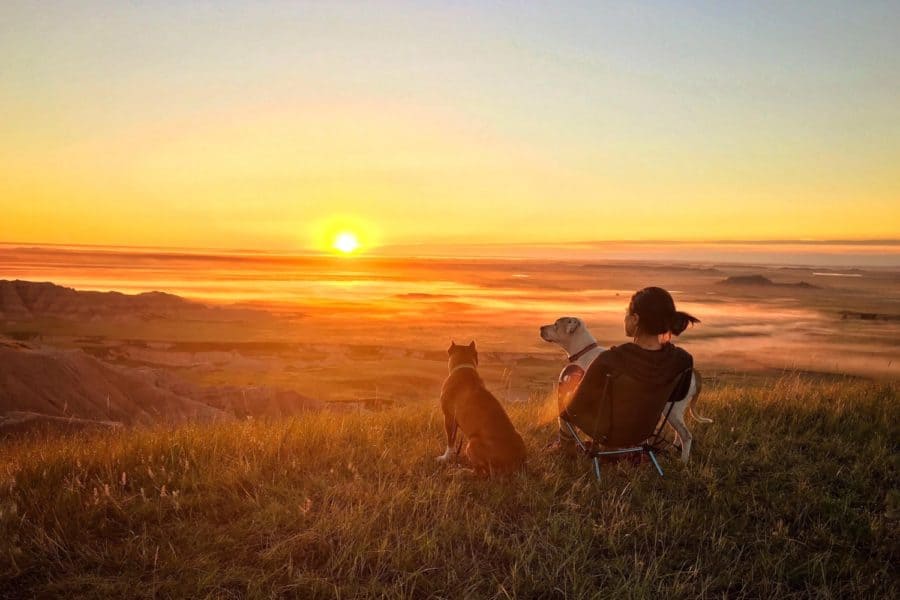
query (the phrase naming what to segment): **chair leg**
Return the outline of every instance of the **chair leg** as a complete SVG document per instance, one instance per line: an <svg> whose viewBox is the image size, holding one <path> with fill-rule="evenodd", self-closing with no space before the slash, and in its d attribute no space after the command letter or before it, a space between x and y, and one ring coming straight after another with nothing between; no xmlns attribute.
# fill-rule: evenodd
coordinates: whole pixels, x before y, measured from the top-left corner
<svg viewBox="0 0 900 600"><path fill-rule="evenodd" d="M573 426L569 422L564 420L566 427L581 451L587 453L588 450L584 442L583 442ZM601 480L601 470L600 461L598 456L593 456L592 458L594 473L599 484Z"/></svg>
<svg viewBox="0 0 900 600"><path fill-rule="evenodd" d="M565 424L571 436L574 440L576 444L583 452L587 452L587 448L574 428L568 421L564 421Z"/></svg>
<svg viewBox="0 0 900 600"><path fill-rule="evenodd" d="M650 458L660 477L663 477L664 474L661 468L653 450L649 448L646 450Z"/></svg>

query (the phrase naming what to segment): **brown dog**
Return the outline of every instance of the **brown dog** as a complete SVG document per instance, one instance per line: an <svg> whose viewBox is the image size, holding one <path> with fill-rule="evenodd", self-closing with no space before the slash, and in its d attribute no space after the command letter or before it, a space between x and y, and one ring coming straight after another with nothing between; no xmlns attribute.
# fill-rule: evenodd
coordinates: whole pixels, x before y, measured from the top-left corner
<svg viewBox="0 0 900 600"><path fill-rule="evenodd" d="M468 439L464 454L478 475L510 472L522 467L525 461L526 451L522 438L516 431L504 409L494 395L487 389L477 372L478 356L474 342L467 346L452 344L448 349L449 361L449 374L442 387L441 402L447 438L447 447L445 453L436 459L441 462L448 461L456 456L455 442L458 427Z"/></svg>

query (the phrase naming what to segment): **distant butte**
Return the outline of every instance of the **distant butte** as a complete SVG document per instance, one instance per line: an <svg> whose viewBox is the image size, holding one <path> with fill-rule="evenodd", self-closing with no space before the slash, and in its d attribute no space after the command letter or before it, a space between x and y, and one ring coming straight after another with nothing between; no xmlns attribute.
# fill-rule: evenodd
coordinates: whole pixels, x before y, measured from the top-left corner
<svg viewBox="0 0 900 600"><path fill-rule="evenodd" d="M48 282L36 282L17 280L0 280L0 317L19 319L36 318L44 316L81 317L97 315L108 316L120 314L137 315L149 313L166 313L203 306L174 295L161 292L149 292L133 295L129 295L118 292L79 291Z"/></svg>
<svg viewBox="0 0 900 600"><path fill-rule="evenodd" d="M28 321L47 317L81 321L96 319L183 319L190 318L217 321L228 321L269 316L265 311L254 309L229 306L210 306L169 293L154 291L135 294L126 294L119 292L81 291L48 282L37 282L18 280L0 280L0 319L11 321Z"/></svg>
<svg viewBox="0 0 900 600"><path fill-rule="evenodd" d="M777 283L762 275L746 275L744 276L732 276L718 282L718 284L729 285L733 285L765 287L787 287L809 289L818 289L818 286L802 281L795 283Z"/></svg>

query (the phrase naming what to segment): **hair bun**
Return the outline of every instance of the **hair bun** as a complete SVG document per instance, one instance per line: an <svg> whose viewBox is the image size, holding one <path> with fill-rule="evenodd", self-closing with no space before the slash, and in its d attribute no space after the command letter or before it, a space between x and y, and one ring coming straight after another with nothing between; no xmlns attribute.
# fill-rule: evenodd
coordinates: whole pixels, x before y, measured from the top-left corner
<svg viewBox="0 0 900 600"><path fill-rule="evenodd" d="M690 325L701 322L698 319L687 313L680 311L676 311L671 318L669 330L671 331L673 335L679 335Z"/></svg>
<svg viewBox="0 0 900 600"><path fill-rule="evenodd" d="M687 320L683 313L675 312L670 321L669 329L674 335L678 335L686 329L687 325Z"/></svg>

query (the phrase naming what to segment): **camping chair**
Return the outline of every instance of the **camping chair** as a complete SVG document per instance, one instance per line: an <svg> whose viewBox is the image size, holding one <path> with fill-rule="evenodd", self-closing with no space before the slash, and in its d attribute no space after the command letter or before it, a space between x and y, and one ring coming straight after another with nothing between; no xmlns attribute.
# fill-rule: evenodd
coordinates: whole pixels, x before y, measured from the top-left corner
<svg viewBox="0 0 900 600"><path fill-rule="evenodd" d="M560 417L581 452L592 459L594 472L599 483L601 476L600 457L638 453L648 455L660 477L664 474L654 451L659 443L663 441L662 432L672 408L671 403L665 415L660 418L663 409L668 402L681 399L672 397L680 389L685 377L691 377L692 369L687 369L677 375L671 382L661 385L642 382L624 373L612 373L594 365L594 369L589 369L567 406L562 410ZM592 439L589 444L583 441L576 430L581 431Z"/></svg>

